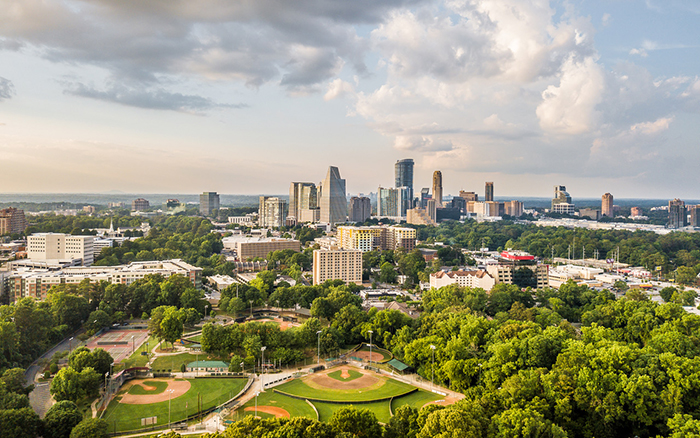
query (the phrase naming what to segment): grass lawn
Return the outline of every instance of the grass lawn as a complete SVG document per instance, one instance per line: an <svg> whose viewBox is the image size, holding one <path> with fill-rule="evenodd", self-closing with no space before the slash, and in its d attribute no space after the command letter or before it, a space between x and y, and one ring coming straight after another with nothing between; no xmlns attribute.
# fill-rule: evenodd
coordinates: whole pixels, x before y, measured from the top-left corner
<svg viewBox="0 0 700 438"><path fill-rule="evenodd" d="M153 338L149 337L130 357L115 365L115 371L119 371L130 368L135 367L146 367L148 360L148 356L140 354L143 352L149 352L149 345L151 349L154 347L156 342Z"/></svg>
<svg viewBox="0 0 700 438"><path fill-rule="evenodd" d="M258 406L272 406L281 408L289 412L291 417L304 417L316 419L316 414L312 407L305 401L296 399L279 394L273 393L271 389L259 394L257 402ZM237 417L242 419L244 415L254 415L254 411L246 412L243 408L256 406L254 398L248 402L237 410L234 419ZM257 416L262 416L259 412Z"/></svg>
<svg viewBox="0 0 700 438"><path fill-rule="evenodd" d="M348 371L350 375L350 377L346 378L341 377L342 371L338 370L328 374L328 376L339 381L344 382L352 381L353 380L362 377L363 374L359 372L352 369L348 369Z"/></svg>
<svg viewBox="0 0 700 438"><path fill-rule="evenodd" d="M379 422L386 423L390 420L389 402L387 401L380 402L363 404L358 404L352 405L356 409L369 409L375 416ZM319 412L320 420L324 422L328 421L336 411L342 408L350 406L352 404L338 404L317 402L313 402Z"/></svg>
<svg viewBox="0 0 700 438"><path fill-rule="evenodd" d="M383 385L374 389L369 388L345 390L327 389L316 389L309 386L304 383L303 379L296 379L276 387L279 391L287 393L306 397L319 400L344 401L350 402L357 401L371 400L395 396L405 393L415 388L410 385L391 379L380 377L385 381Z"/></svg>
<svg viewBox="0 0 700 438"><path fill-rule="evenodd" d="M199 334L192 337L182 337L184 338L191 341L198 343L200 343L202 338L202 334Z"/></svg>
<svg viewBox="0 0 700 438"><path fill-rule="evenodd" d="M156 388L152 390L147 390L141 385L134 385L129 388L128 393L131 394L138 395L159 394L164 392L168 386L167 382L151 380L141 382L147 386Z"/></svg>
<svg viewBox="0 0 700 438"><path fill-rule="evenodd" d="M197 359L202 360L223 360L218 357L210 356L205 353L196 354L188 353L182 353L177 355L157 357L154 361L151 368L154 370L171 370L174 372L180 372L181 366L183 364L187 365L188 363L196 361Z"/></svg>
<svg viewBox="0 0 700 438"><path fill-rule="evenodd" d="M191 388L187 393L170 401L170 413L172 422L182 421L188 415L193 415L196 411L198 394L202 396L204 409L218 405L236 395L247 384L247 379L222 379L208 378L206 379L190 379ZM146 405L120 404L116 397L110 404L102 417L109 425L109 432L141 429L141 418L154 416L158 417L157 425L167 424L169 412L169 402L165 401Z"/></svg>
<svg viewBox="0 0 700 438"><path fill-rule="evenodd" d="M437 400L444 399L444 396L420 389L419 391L400 397L393 399L391 407L394 413L401 406L407 405L420 410L426 403Z"/></svg>

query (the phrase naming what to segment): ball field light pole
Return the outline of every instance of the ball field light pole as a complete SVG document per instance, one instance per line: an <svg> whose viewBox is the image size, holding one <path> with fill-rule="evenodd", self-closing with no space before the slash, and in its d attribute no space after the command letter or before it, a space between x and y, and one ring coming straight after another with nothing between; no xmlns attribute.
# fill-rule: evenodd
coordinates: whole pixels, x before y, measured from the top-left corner
<svg viewBox="0 0 700 438"><path fill-rule="evenodd" d="M69 355L71 354L72 350L72 340L75 338L71 337L70 336L69 343Z"/></svg>
<svg viewBox="0 0 700 438"><path fill-rule="evenodd" d="M169 391L168 389L169 397L169 416L168 427L170 430L171 426L171 398L172 394L174 391L175 390L171 389Z"/></svg>
<svg viewBox="0 0 700 438"><path fill-rule="evenodd" d="M431 344L430 347L432 354L431 376L431 386L433 390L434 388L434 353L436 348L435 346Z"/></svg>
<svg viewBox="0 0 700 438"><path fill-rule="evenodd" d="M134 345L135 341L134 340L134 335L131 336L132 346L132 356L134 353L134 349L135 351Z"/></svg>
<svg viewBox="0 0 700 438"><path fill-rule="evenodd" d="M264 357L264 351L266 350L266 346L262 346L261 349L261 355L262 353L261 362L262 369L261 372L261 385L263 392L265 387L264 384L264 374L265 370Z"/></svg>
<svg viewBox="0 0 700 438"><path fill-rule="evenodd" d="M317 351L318 360L317 363L320 364L320 336L322 332L322 330L320 330L316 332L318 340L318 344Z"/></svg>
<svg viewBox="0 0 700 438"><path fill-rule="evenodd" d="M255 416L257 419L257 399L259 395L259 392L256 392L255 397Z"/></svg>
<svg viewBox="0 0 700 438"><path fill-rule="evenodd" d="M373 332L372 330L368 330L368 332L370 336L370 345L369 343L370 350L369 365L371 368L372 364L372 336Z"/></svg>

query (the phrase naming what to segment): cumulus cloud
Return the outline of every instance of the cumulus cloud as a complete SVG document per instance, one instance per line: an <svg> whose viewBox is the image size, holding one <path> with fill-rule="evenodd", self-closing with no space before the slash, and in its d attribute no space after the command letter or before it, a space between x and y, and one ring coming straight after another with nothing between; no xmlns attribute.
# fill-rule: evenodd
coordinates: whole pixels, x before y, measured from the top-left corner
<svg viewBox="0 0 700 438"><path fill-rule="evenodd" d="M14 91L14 87L13 82L5 78L0 77L0 101L12 98L15 93Z"/></svg>
<svg viewBox="0 0 700 438"><path fill-rule="evenodd" d="M453 149L453 145L450 141L442 139L435 139L428 137L417 135L407 136L401 135L396 137L394 145L397 150L406 151L448 151Z"/></svg>
<svg viewBox="0 0 700 438"><path fill-rule="evenodd" d="M648 135L653 135L668 130L673 117L666 117L664 118L660 118L655 121L651 122L645 122L636 124L630 127L630 133L638 133Z"/></svg>
<svg viewBox="0 0 700 438"><path fill-rule="evenodd" d="M328 86L327 91L324 96L324 100L328 101L336 99L341 98L347 95L354 95L355 91L353 85L339 78L337 78L329 83Z"/></svg>
<svg viewBox="0 0 700 438"><path fill-rule="evenodd" d="M163 89L130 88L122 85L112 84L102 91L91 86L80 83L75 83L67 87L65 92L72 95L112 102L124 105L148 109L181 111L186 112L196 112L205 111L217 108L246 108L247 104L221 104L200 96L169 92Z"/></svg>

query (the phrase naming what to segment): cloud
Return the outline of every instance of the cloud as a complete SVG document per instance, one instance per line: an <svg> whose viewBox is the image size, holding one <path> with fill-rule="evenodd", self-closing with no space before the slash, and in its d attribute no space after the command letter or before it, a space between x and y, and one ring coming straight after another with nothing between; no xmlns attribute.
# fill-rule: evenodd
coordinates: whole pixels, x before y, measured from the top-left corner
<svg viewBox="0 0 700 438"><path fill-rule="evenodd" d="M185 112L199 112L219 108L246 108L247 104L223 104L215 103L210 99L195 95L184 95L180 93L172 93L159 88L151 89L142 88L138 89L116 84L112 84L102 91L81 83L75 83L67 87L65 92L72 95L101 100L141 108L161 110L169 110Z"/></svg>
<svg viewBox="0 0 700 438"><path fill-rule="evenodd" d="M630 127L630 132L634 134L635 133L639 133L647 135L653 135L668 130L673 117L664 117L652 122L648 122L638 123Z"/></svg>
<svg viewBox="0 0 700 438"><path fill-rule="evenodd" d="M13 82L0 76L0 101L11 99L15 94Z"/></svg>
<svg viewBox="0 0 700 438"><path fill-rule="evenodd" d="M324 96L324 100L328 101L336 99L341 98L347 95L354 95L355 91L353 85L339 78L329 82L326 94Z"/></svg>
<svg viewBox="0 0 700 438"><path fill-rule="evenodd" d="M448 151L453 149L453 145L450 141L441 139L435 139L428 137L416 135L411 136L397 136L393 147L401 151Z"/></svg>

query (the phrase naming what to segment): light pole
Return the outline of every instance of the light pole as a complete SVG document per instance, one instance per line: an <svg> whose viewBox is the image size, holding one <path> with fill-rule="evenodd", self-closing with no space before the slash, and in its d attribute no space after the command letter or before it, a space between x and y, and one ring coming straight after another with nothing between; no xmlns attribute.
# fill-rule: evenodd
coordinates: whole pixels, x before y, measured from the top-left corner
<svg viewBox="0 0 700 438"><path fill-rule="evenodd" d="M257 399L259 395L259 392L256 392L255 397L255 416L257 419Z"/></svg>
<svg viewBox="0 0 700 438"><path fill-rule="evenodd" d="M434 353L436 348L435 346L431 344L430 347L432 354L431 376L431 388L434 389Z"/></svg>
<svg viewBox="0 0 700 438"><path fill-rule="evenodd" d="M370 345L369 343L370 350L369 365L371 368L372 364L372 336L373 332L372 330L368 330L368 332L370 335Z"/></svg>
<svg viewBox="0 0 700 438"><path fill-rule="evenodd" d="M246 364L243 362L240 363L241 371L244 375L245 370L244 365Z"/></svg>
<svg viewBox="0 0 700 438"><path fill-rule="evenodd" d="M261 355L262 353L261 362L262 367L261 376L261 385L263 392L265 388L264 383L264 373L265 369L264 356L264 351L266 350L266 346L262 346L261 349Z"/></svg>
<svg viewBox="0 0 700 438"><path fill-rule="evenodd" d="M108 371L105 376L105 395L108 396L108 389L107 380L110 374Z"/></svg>
<svg viewBox="0 0 700 438"><path fill-rule="evenodd" d="M174 390L170 389L169 391L168 389L169 397L169 416L168 427L170 430L171 426L171 397Z"/></svg>
<svg viewBox="0 0 700 438"><path fill-rule="evenodd" d="M69 355L71 354L72 350L72 340L75 338L71 337L69 340Z"/></svg>
<svg viewBox="0 0 700 438"><path fill-rule="evenodd" d="M132 334L131 338L132 344L132 356L134 353L135 348L134 345L134 337Z"/></svg>
<svg viewBox="0 0 700 438"><path fill-rule="evenodd" d="M317 348L318 362L316 363L320 364L320 336L322 332L322 330L320 330L316 332L318 340L318 346Z"/></svg>

